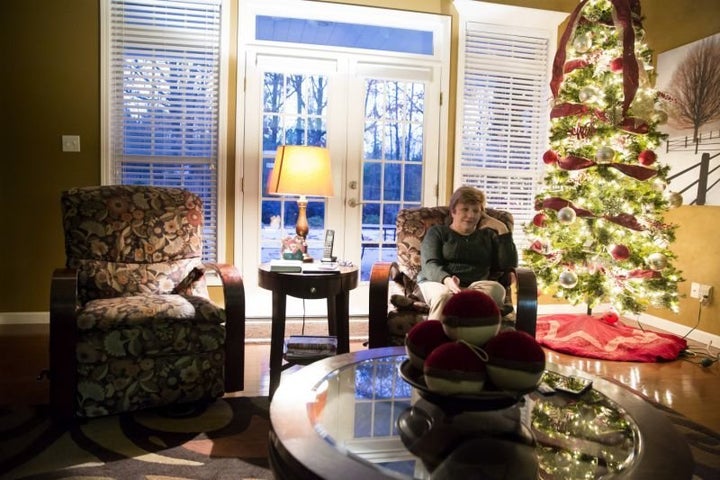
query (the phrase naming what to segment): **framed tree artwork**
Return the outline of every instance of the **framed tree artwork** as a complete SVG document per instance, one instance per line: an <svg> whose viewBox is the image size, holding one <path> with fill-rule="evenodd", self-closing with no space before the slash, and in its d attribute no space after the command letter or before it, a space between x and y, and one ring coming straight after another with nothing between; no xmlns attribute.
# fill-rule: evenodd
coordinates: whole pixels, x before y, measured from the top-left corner
<svg viewBox="0 0 720 480"><path fill-rule="evenodd" d="M669 176L672 189L682 193L684 205L720 205L720 33L662 53L658 55L656 87L662 100L667 118L660 123L659 130L666 135L663 154L671 168Z"/></svg>

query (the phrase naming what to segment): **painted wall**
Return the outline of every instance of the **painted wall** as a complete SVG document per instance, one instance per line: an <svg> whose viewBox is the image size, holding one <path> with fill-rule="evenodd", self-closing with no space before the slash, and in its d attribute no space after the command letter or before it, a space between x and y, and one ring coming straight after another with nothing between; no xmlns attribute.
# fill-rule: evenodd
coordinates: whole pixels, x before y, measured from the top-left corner
<svg viewBox="0 0 720 480"><path fill-rule="evenodd" d="M720 206L682 206L668 212L665 218L666 223L678 225L675 242L672 249L677 257L676 264L681 271L685 281L679 285L680 301L680 312L676 315L665 310L648 309L648 314L676 322L691 328L697 326L698 330L720 336L720 261ZM690 288L691 282L714 286L713 298L708 306L700 308L699 300L690 298Z"/></svg>
<svg viewBox="0 0 720 480"><path fill-rule="evenodd" d="M0 202L5 213L0 236L0 317L12 312L47 312L50 280L53 269L64 264L63 240L60 220L59 195L62 190L75 186L98 184L100 180L99 15L98 0L3 0L0 4L0 56L3 70L0 76L0 138L3 172L0 178ZM671 2L660 0L644 0L643 5L648 41L657 54L720 31L720 3L716 0L686 0ZM704 262L687 263L684 255L678 264L688 279L700 280L710 272L708 266L719 265L719 252L710 253L695 235L678 235L677 251L706 252ZM454 11L451 0L348 0L341 3L371 5L452 15ZM498 0L497 3L570 12L578 2L574 0ZM680 231L702 231L714 223L699 214L679 214L694 211L694 206L677 210ZM228 153L229 170L228 199L228 245L232 246L234 191L234 135ZM62 153L60 139L63 134L81 135L81 153ZM720 335L720 326L707 325L706 331ZM654 315L676 321L674 314L658 312ZM236 125L231 106L230 127ZM710 210L710 215L717 219L718 210ZM234 85L234 71L230 81Z"/></svg>

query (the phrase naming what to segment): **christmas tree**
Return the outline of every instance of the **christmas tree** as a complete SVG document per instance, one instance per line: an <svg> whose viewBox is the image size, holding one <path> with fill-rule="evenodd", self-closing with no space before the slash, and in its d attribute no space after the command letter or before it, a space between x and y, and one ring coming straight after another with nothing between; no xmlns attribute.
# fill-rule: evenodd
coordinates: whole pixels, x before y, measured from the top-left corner
<svg viewBox="0 0 720 480"><path fill-rule="evenodd" d="M645 43L639 2L635 0L582 0L571 15L554 60L551 87L553 102L550 115L550 147L541 158L547 164L543 189L536 197L536 216L524 228L532 244L524 250L523 261L533 269L544 292L566 300L574 305L585 303L589 312L600 303L609 303L620 313L638 313L650 306L678 309L677 283L683 280L673 264L675 257L669 247L675 238L676 226L663 221L664 212L682 203L682 197L668 189L668 166L662 164L654 151L666 137L657 129L667 118L657 91L653 89L652 52Z"/></svg>

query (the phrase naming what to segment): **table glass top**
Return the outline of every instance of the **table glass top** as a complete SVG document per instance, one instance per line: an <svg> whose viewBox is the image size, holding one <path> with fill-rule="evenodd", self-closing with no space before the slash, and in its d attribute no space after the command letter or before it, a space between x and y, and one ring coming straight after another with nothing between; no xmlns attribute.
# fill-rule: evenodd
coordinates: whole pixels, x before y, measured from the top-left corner
<svg viewBox="0 0 720 480"><path fill-rule="evenodd" d="M443 402L434 397L423 398L423 392L404 380L400 370L406 357L402 354L359 361L332 372L315 387L315 401L310 403L309 412L314 428L327 442L357 461L367 463L395 478L490 478L534 479L541 478L588 479L612 477L631 467L638 456L638 428L628 414L614 402L596 390L590 389L579 395L563 393L542 394L536 391L523 396L515 403L485 408L467 408L467 403ZM549 367L544 380L552 385L564 377Z"/></svg>

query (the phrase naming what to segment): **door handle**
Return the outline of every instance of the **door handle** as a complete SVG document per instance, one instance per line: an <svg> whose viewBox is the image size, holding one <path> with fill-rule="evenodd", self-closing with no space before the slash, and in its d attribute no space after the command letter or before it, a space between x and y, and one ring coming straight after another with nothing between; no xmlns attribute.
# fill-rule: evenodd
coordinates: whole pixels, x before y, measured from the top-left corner
<svg viewBox="0 0 720 480"><path fill-rule="evenodd" d="M352 198L347 201L347 205L352 208L354 208L358 206L363 204L362 202L358 202L356 199Z"/></svg>

